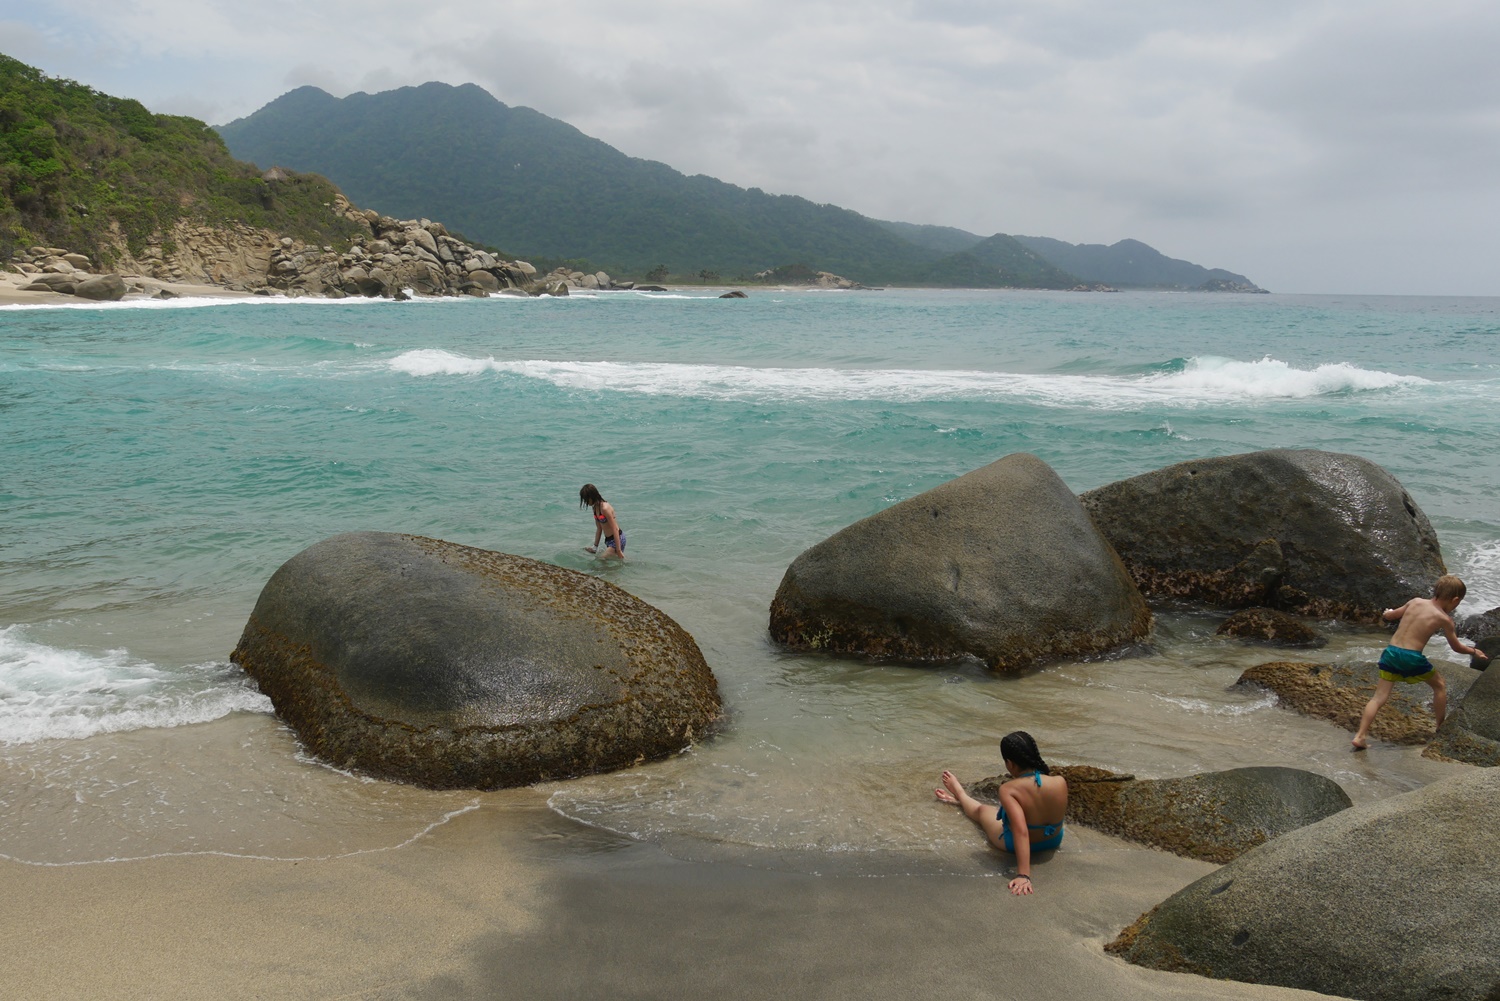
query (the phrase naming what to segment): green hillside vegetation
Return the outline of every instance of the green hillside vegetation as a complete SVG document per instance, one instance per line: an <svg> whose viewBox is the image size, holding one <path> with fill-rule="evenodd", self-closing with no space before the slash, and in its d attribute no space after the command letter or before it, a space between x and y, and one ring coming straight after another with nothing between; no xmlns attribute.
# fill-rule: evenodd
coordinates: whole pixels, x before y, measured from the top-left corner
<svg viewBox="0 0 1500 1001"><path fill-rule="evenodd" d="M325 178L299 174L269 184L252 165L234 160L218 134L196 118L153 114L136 100L108 96L73 81L50 78L41 71L0 54L0 260L35 244L84 252L97 263L109 265L122 244L138 253L154 231L166 232L184 216L213 225L238 221L322 244L352 233L354 227L325 208L337 191Z"/></svg>
<svg viewBox="0 0 1500 1001"><path fill-rule="evenodd" d="M961 253L974 247L986 238L954 227L880 220L880 225L911 243L947 254Z"/></svg>
<svg viewBox="0 0 1500 1001"><path fill-rule="evenodd" d="M1018 236L1016 240L1027 248L1088 282L1098 282L1121 288L1166 289L1195 289L1214 281L1253 287L1253 283L1244 276L1221 269L1208 269L1187 261L1167 257L1145 243L1129 238L1108 246L1097 244L1072 244L1051 238Z"/></svg>
<svg viewBox="0 0 1500 1001"><path fill-rule="evenodd" d="M929 284L945 251L913 243L874 220L837 206L735 186L703 175L686 176L661 163L630 157L564 123L524 107L510 108L478 87L432 83L372 95L361 93L338 99L312 86L293 90L250 116L219 128L231 151L264 167L281 165L331 176L355 202L393 215L432 217L473 237L543 261L582 260L613 274L643 275L662 263L673 276L713 274L742 279L767 269L799 262L870 284ZM941 283L996 287L1017 284L996 267L964 261L965 278Z"/></svg>
<svg viewBox="0 0 1500 1001"><path fill-rule="evenodd" d="M1058 268L1008 235L996 234L959 253L942 258L921 275L925 284L953 287L980 287L997 284L1014 287L1049 289L1069 289L1079 284L1079 277Z"/></svg>

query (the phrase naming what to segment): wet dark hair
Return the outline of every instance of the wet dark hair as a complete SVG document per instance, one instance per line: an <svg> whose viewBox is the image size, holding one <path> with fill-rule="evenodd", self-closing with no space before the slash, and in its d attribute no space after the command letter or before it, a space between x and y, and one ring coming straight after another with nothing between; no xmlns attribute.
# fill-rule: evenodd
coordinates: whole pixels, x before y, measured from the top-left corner
<svg viewBox="0 0 1500 1001"><path fill-rule="evenodd" d="M580 500L580 506L590 506L603 502L602 496L595 485L591 483L586 483L580 490L579 494Z"/></svg>
<svg viewBox="0 0 1500 1001"><path fill-rule="evenodd" d="M1000 745L1003 760L1012 761L1023 770L1050 774L1050 769L1043 759L1033 737L1025 731L1014 731L1003 738Z"/></svg>

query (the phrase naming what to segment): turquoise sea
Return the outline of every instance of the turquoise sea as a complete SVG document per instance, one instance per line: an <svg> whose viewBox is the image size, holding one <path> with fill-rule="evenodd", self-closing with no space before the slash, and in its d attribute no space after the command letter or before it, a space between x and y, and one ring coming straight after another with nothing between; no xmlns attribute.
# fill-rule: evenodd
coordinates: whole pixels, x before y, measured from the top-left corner
<svg viewBox="0 0 1500 1001"><path fill-rule="evenodd" d="M1163 609L1150 647L1132 657L1053 664L1021 678L994 678L975 664L922 667L786 655L766 638L766 608L786 566L802 550L853 521L1016 450L1040 455L1076 492L1185 459L1272 447L1317 447L1365 455L1396 474L1436 525L1449 567L1470 582L1469 612L1500 603L1500 299L1128 293L752 290L747 301L692 294L612 293L556 299L369 301L212 300L0 308L0 857L57 865L182 852L301 858L402 846L457 812L543 796L561 814L693 855L727 844L840 861L893 853L942 867L973 865L974 831L931 803L930 788L944 766L972 779L999 771L995 742L1011 728L1031 729L1050 758L1158 776L1255 763L1307 766L1336 778L1357 801L1383 797L1451 772L1405 748L1349 755L1346 732L1281 710L1266 694L1231 687L1243 667L1273 657L1212 638L1216 615ZM694 635L720 680L729 716L713 738L667 762L527 791L432 793L346 775L311 760L227 659L262 584L284 560L321 538L354 528L414 532L596 572L667 611ZM599 566L583 551L593 528L576 495L585 480L598 484L629 536L628 564ZM1332 626L1327 658L1372 657L1384 641L1375 631Z"/></svg>

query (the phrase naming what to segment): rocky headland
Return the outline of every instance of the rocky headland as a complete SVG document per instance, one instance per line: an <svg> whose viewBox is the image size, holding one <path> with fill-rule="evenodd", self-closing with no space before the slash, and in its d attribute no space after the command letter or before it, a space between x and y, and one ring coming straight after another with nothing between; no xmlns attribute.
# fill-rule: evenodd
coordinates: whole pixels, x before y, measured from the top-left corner
<svg viewBox="0 0 1500 1001"><path fill-rule="evenodd" d="M545 275L525 260L506 260L453 236L442 223L426 219L397 219L357 207L340 194L327 206L331 213L355 227L344 245L317 244L240 222L217 226L186 218L177 220L169 230L153 232L144 244L133 251L122 237L113 249L113 266L105 271L86 255L58 247L34 246L11 255L0 291L26 293L21 301L62 300L63 296L103 301L209 293L255 295L407 298L411 296L568 295L571 291L626 290L636 287L633 282L617 282L602 271L590 274L561 267ZM276 170L266 171L267 184L280 183Z"/></svg>

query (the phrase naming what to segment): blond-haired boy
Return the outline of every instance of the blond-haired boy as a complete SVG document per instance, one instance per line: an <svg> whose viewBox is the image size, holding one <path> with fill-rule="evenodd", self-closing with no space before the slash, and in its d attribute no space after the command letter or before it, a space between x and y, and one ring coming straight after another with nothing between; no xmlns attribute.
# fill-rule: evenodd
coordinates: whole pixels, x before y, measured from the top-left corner
<svg viewBox="0 0 1500 1001"><path fill-rule="evenodd" d="M1441 632L1454 651L1487 660L1487 655L1477 648L1463 644L1457 637L1452 615L1466 594L1466 584L1456 576L1444 575L1435 582L1432 599L1414 597L1398 608L1385 609L1382 613L1383 621L1401 621L1379 661L1379 680L1374 694L1363 711L1359 727L1351 742L1356 751L1368 748L1368 732L1378 711L1388 699L1396 682L1407 683L1425 682L1434 690L1433 711L1439 728L1445 719L1447 702L1445 681L1421 651L1434 634Z"/></svg>

